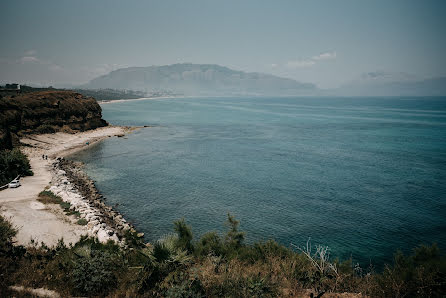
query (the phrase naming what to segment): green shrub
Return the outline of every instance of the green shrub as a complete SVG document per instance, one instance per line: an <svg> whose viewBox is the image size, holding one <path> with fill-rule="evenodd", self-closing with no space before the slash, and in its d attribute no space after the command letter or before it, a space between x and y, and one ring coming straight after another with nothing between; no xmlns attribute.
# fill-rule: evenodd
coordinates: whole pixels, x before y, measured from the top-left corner
<svg viewBox="0 0 446 298"><path fill-rule="evenodd" d="M204 234L196 243L192 242L192 232L183 219L175 223L176 234L167 235L149 247L139 245L122 251L114 242L103 244L92 238L83 237L73 246L66 247L61 240L56 247L37 246L25 248L15 247L12 239L16 232L9 223L0 216L0 297L12 296L5 289L13 283L36 288L43 287L56 290L60 295L132 297L137 296L152 297L275 297L280 296L293 297L308 296L308 290L315 295L326 293L362 293L371 297L443 297L446 292L446 260L436 245L418 247L410 257L399 252L395 256L393 265L387 265L382 273L376 273L372 270L364 272L349 260L342 262L330 260L322 254L293 251L273 241L261 242L253 244L243 244L244 234L238 230L238 222L228 215L229 232L224 239L215 232ZM331 270L320 270L323 265ZM187 251L189 246L194 252Z"/></svg>
<svg viewBox="0 0 446 298"><path fill-rule="evenodd" d="M45 204L59 204L66 214L67 215L71 215L76 214L74 215L79 215L79 212L70 210L71 206L72 205L68 202L63 201L63 199L59 196L50 191L46 190L45 190L41 192L40 192L37 200Z"/></svg>
<svg viewBox="0 0 446 298"><path fill-rule="evenodd" d="M80 212L78 211L72 210L74 211L70 211L66 212L66 215L69 216L73 215L77 218L81 217L80 216Z"/></svg>
<svg viewBox="0 0 446 298"><path fill-rule="evenodd" d="M224 244L220 236L215 232L208 232L202 236L198 242L195 246L195 255L203 257L210 255L220 256L224 254L225 249Z"/></svg>
<svg viewBox="0 0 446 298"><path fill-rule="evenodd" d="M36 128L36 132L42 134L49 133L53 133L57 132L57 129L53 126L45 124L43 124Z"/></svg>
<svg viewBox="0 0 446 298"><path fill-rule="evenodd" d="M63 201L61 197L57 195L50 191L44 190L39 193L38 198L37 200L45 204L61 204Z"/></svg>
<svg viewBox="0 0 446 298"><path fill-rule="evenodd" d="M17 234L17 230L13 228L13 227L10 222L5 220L1 215L0 218L0 251L3 251L8 247L13 244L13 237Z"/></svg>
<svg viewBox="0 0 446 298"><path fill-rule="evenodd" d="M116 270L111 260L111 255L106 252L96 250L92 250L90 256L78 258L75 263L71 274L74 287L73 292L74 295L98 296L107 295L116 285L117 278L114 273Z"/></svg>
<svg viewBox="0 0 446 298"><path fill-rule="evenodd" d="M72 205L68 202L63 201L59 203L61 204L60 205L65 212L69 212L71 210L69 210L71 206Z"/></svg>
<svg viewBox="0 0 446 298"><path fill-rule="evenodd" d="M84 218L82 218L78 220L77 223L79 225L83 225L81 226L87 225L88 221Z"/></svg>
<svg viewBox="0 0 446 298"><path fill-rule="evenodd" d="M387 265L382 274L376 276L377 288L373 293L375 296L390 297L442 297L446 292L446 258L440 254L439 246L435 245L429 246L421 246L415 249L411 256L406 256L400 250L395 254L393 265Z"/></svg>
<svg viewBox="0 0 446 298"><path fill-rule="evenodd" d="M190 276L187 271L183 270L184 271L179 271L172 275L168 282L169 282L168 287L165 293L165 297L181 297L200 298L205 296L203 285L202 285L200 280L195 276Z"/></svg>
<svg viewBox="0 0 446 298"><path fill-rule="evenodd" d="M174 222L174 228L176 232L178 237L177 242L176 244L179 249L185 250L192 253L193 249L192 241L193 237L192 232L190 226L188 226L183 217L183 219Z"/></svg>
<svg viewBox="0 0 446 298"><path fill-rule="evenodd" d="M24 247L20 246L14 246L13 237L17 234L17 230L13 228L11 224L0 215L0 297L9 297L11 293L10 294L7 287L16 282L12 276L15 271L19 269L18 260L22 257L25 252Z"/></svg>
<svg viewBox="0 0 446 298"><path fill-rule="evenodd" d="M235 248L238 248L242 246L244 239L244 232L240 232L238 231L239 221L236 220L233 216L228 213L227 216L227 225L229 226L229 230L227 234L225 239L227 244Z"/></svg>
<svg viewBox="0 0 446 298"><path fill-rule="evenodd" d="M142 248L145 246L144 243L143 238L138 237L138 233L136 231L132 230L126 230L124 234L124 238L126 239L126 243L129 247L134 248Z"/></svg>
<svg viewBox="0 0 446 298"><path fill-rule="evenodd" d="M0 186L4 185L8 183L13 179L19 175L26 176L32 176L33 174L27 156L21 152L18 148L15 148L11 150L0 150Z"/></svg>
<svg viewBox="0 0 446 298"><path fill-rule="evenodd" d="M254 245L247 246L241 249L238 257L239 259L248 261L252 263L259 261L265 262L269 258L273 257L281 259L285 259L292 256L293 254L292 250L289 249L273 240L269 240L265 242L259 242L252 244Z"/></svg>
<svg viewBox="0 0 446 298"><path fill-rule="evenodd" d="M239 253L244 241L245 233L238 230L239 225L239 221L236 220L233 216L228 213L227 216L227 221L226 223L229 228L229 229L225 237L226 252L227 256L231 257L237 255Z"/></svg>

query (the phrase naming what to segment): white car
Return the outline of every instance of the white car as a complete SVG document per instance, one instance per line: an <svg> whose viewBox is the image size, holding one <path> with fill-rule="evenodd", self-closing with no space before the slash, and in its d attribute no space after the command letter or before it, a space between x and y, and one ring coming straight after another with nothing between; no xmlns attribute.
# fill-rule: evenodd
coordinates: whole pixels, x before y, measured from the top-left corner
<svg viewBox="0 0 446 298"><path fill-rule="evenodd" d="M20 180L14 180L12 181L8 184L9 189L10 188L16 188L20 186L21 185L19 181Z"/></svg>

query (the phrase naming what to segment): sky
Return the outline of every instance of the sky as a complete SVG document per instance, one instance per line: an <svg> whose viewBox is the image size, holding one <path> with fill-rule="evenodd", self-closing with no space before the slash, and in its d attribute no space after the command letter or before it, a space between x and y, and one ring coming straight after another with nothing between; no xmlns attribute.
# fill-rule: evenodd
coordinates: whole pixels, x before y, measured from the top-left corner
<svg viewBox="0 0 446 298"><path fill-rule="evenodd" d="M414 0L377 0L289 1L243 0L161 1L67 0L42 1L0 0L0 84L8 82L30 83L39 85L68 86L81 84L121 67L160 65L179 63L196 63L217 64L242 71L267 73L315 84L321 88L335 88L364 77L364 74L384 74L386 78L403 79L421 79L446 76L446 1Z"/></svg>

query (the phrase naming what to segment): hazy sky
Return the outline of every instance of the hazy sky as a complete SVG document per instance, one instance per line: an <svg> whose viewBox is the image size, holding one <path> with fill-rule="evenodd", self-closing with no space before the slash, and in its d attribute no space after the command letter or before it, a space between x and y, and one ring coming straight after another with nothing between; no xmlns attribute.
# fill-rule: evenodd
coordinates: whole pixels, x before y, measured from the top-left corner
<svg viewBox="0 0 446 298"><path fill-rule="evenodd" d="M0 84L9 81L30 82L48 85L79 84L118 68L132 66L162 65L185 62L218 64L238 70L269 73L315 84L322 88L332 88L356 79L368 72L384 73L403 77L426 78L446 75L446 1L412 0L278 1L251 1L247 0L201 1L184 0L172 1L112 1L108 0L72 1L35 1L1 0L0 5Z"/></svg>

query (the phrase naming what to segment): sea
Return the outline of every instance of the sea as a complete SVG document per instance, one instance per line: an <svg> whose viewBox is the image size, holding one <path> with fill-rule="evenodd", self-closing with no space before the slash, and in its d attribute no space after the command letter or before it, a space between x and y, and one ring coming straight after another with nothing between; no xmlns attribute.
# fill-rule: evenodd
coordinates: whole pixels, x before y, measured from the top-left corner
<svg viewBox="0 0 446 298"><path fill-rule="evenodd" d="M396 249L409 254L417 245L437 243L443 251L446 247L446 97L295 97L231 97L211 98L199 97L116 102L102 105L104 119L114 125L149 126L120 138L110 138L70 157L85 163L85 169L109 204L115 207L144 234L147 241L155 241L164 235L174 232L173 221L183 218L191 225L195 240L208 231L217 231L223 235L227 229L225 223L228 212L240 221L240 230L246 232L246 243L272 239L294 250L307 244L328 246L332 258L350 259L364 266L380 266L391 262Z"/></svg>

